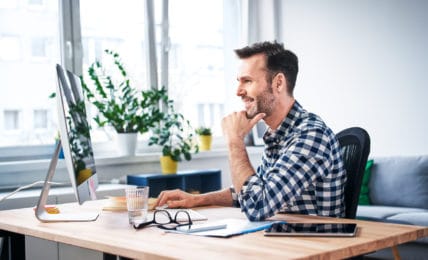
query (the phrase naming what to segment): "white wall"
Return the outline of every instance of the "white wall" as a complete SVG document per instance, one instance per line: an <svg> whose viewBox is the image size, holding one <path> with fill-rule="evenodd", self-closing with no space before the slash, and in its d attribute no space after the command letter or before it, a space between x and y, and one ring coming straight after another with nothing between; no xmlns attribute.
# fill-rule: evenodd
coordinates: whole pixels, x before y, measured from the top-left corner
<svg viewBox="0 0 428 260"><path fill-rule="evenodd" d="M367 0L351 1L335 0L321 1L315 0L309 1L287 0L282 3L282 33L286 47L295 52L300 60L300 70L295 91L295 96L305 108L320 115L336 132L347 127L356 125L364 127L370 134L372 143L371 155L403 155L428 154L428 122L426 114L428 106L428 79L428 1L420 0Z"/></svg>

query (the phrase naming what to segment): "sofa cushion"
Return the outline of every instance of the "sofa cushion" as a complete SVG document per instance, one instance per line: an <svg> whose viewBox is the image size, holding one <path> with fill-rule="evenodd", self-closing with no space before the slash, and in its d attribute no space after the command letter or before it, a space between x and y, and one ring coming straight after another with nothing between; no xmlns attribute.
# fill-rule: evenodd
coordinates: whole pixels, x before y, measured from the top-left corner
<svg viewBox="0 0 428 260"><path fill-rule="evenodd" d="M404 213L412 213L423 212L421 213L427 212L426 210L418 208L397 207L385 206L368 206L360 205L357 209L357 217L358 219L362 219L380 221L384 221L393 216ZM408 224L412 224L409 222L401 222L399 223ZM400 221L396 221L397 223Z"/></svg>
<svg viewBox="0 0 428 260"><path fill-rule="evenodd" d="M359 197L358 205L370 205L369 191L369 187L368 187L370 179L371 174L371 170L374 160L372 159L370 160L368 160L366 164L364 173Z"/></svg>
<svg viewBox="0 0 428 260"><path fill-rule="evenodd" d="M428 211L423 212L402 213L391 216L387 218L387 221L396 222L400 222L404 221L411 224L421 226L428 226ZM417 240L415 241L422 243L427 243L428 245L428 237L424 237Z"/></svg>
<svg viewBox="0 0 428 260"><path fill-rule="evenodd" d="M369 192L371 204L415 208L423 208L428 209L428 156L393 156L389 157L378 157L374 158L369 186Z"/></svg>
<svg viewBox="0 0 428 260"><path fill-rule="evenodd" d="M381 206L358 206L357 213L357 219L372 221L384 222L400 224L415 225L424 226L428 226L428 210L421 209L415 208L395 207ZM416 242L421 243L428 244L428 237L417 239Z"/></svg>
<svg viewBox="0 0 428 260"><path fill-rule="evenodd" d="M410 223L411 224L419 226L424 226L428 227L428 211L425 212L404 213L401 213L390 217L388 217L388 221L405 221ZM416 242L428 244L428 237L424 237L417 240L416 241Z"/></svg>
<svg viewBox="0 0 428 260"><path fill-rule="evenodd" d="M423 226L428 226L428 211L424 211L426 212L417 212L405 213L401 213L388 217L387 216L387 220L400 221L405 221L414 225Z"/></svg>

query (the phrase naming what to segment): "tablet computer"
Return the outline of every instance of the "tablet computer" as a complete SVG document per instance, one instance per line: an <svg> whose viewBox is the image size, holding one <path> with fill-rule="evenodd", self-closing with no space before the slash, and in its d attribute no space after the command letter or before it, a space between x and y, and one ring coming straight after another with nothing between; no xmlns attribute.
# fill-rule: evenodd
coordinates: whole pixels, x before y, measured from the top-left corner
<svg viewBox="0 0 428 260"><path fill-rule="evenodd" d="M317 236L340 237L352 237L356 235L357 228L357 224L353 223L284 223L276 223L269 228L265 230L265 236Z"/></svg>

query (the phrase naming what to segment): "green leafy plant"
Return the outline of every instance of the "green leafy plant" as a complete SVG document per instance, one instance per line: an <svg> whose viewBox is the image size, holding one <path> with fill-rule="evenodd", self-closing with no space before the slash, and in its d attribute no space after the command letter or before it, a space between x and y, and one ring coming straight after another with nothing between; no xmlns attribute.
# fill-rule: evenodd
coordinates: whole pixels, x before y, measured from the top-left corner
<svg viewBox="0 0 428 260"><path fill-rule="evenodd" d="M166 102L168 97L164 88L157 90L143 90L139 91L135 88L131 87L130 80L118 53L108 50L104 52L113 59L115 69L117 70L115 74L113 72L109 75L105 66L98 61L93 62L88 70L89 77L93 84L94 88L89 88L82 78L82 85L88 100L93 103L100 113L94 119L99 126L110 125L119 133L143 133L147 132L158 122L162 119L164 115L161 111L159 105L161 101ZM114 80L112 75L119 75Z"/></svg>
<svg viewBox="0 0 428 260"><path fill-rule="evenodd" d="M186 160L191 160L192 156L191 154L199 152L199 147L194 141L195 132L190 123L182 114L175 111L172 99L167 101L168 108L168 112L164 114L164 118L152 129L153 134L150 138L149 145L158 145L162 147L162 154L165 156L170 156L173 161L180 161L184 158Z"/></svg>
<svg viewBox="0 0 428 260"><path fill-rule="evenodd" d="M196 129L196 133L199 135L208 135L206 136L212 135L212 133L211 128L202 126L201 126Z"/></svg>

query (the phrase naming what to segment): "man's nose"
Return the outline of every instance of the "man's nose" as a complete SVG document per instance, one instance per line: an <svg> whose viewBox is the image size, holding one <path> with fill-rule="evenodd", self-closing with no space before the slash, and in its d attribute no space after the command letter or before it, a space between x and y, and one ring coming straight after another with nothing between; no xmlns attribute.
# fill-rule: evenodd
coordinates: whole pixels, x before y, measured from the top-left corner
<svg viewBox="0 0 428 260"><path fill-rule="evenodd" d="M244 96L245 94L245 90L242 86L242 84L239 84L237 88L237 90L236 95L239 96Z"/></svg>

